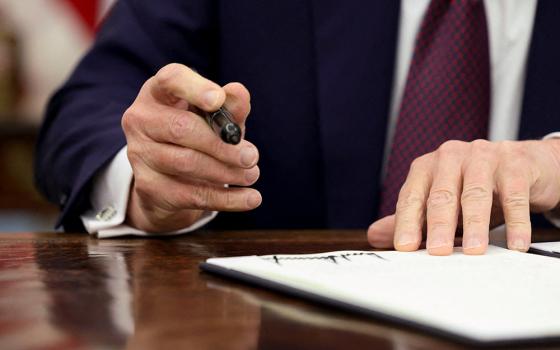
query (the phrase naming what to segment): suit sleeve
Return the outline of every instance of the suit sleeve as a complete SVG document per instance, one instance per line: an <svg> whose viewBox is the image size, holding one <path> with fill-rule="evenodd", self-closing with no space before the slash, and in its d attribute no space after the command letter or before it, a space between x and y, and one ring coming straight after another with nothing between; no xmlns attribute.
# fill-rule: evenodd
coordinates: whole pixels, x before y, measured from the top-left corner
<svg viewBox="0 0 560 350"><path fill-rule="evenodd" d="M213 1L198 0L194 1L170 0L163 2L148 0L120 0L115 5L106 19L92 47L79 64L68 80L52 97L47 107L45 119L38 138L35 161L35 180L39 189L50 201L59 205L62 210L56 226L69 231L85 231L79 216L91 207L89 196L94 176L127 144L120 124L122 115L135 98L143 83L161 67L172 62L179 62L190 66L210 77L214 76L216 53L215 6Z"/></svg>

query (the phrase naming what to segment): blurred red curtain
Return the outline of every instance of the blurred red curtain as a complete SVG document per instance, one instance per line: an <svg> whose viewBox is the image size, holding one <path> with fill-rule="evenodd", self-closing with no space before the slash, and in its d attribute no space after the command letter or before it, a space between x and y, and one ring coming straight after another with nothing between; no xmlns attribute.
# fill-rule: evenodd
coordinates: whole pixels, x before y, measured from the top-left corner
<svg viewBox="0 0 560 350"><path fill-rule="evenodd" d="M100 0L59 0L68 4L76 13L79 16L87 30L93 35L96 30L100 6Z"/></svg>

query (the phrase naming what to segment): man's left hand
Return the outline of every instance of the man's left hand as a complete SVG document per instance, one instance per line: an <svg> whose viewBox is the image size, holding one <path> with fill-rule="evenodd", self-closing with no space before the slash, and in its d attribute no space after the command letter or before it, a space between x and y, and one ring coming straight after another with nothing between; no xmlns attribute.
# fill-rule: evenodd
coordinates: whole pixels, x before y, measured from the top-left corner
<svg viewBox="0 0 560 350"><path fill-rule="evenodd" d="M433 152L418 158L412 163L406 180L400 191L395 214L376 221L368 228L368 240L372 246L380 248L394 248L401 251L418 250L425 232L428 252L433 255L448 255L452 253L456 231L462 226L464 254L484 254L488 245L490 228L505 222L508 248L527 252L531 241L530 213L550 211L557 207L560 200L560 139L551 139L540 141L515 141L493 142L478 140L472 142L448 141Z"/></svg>

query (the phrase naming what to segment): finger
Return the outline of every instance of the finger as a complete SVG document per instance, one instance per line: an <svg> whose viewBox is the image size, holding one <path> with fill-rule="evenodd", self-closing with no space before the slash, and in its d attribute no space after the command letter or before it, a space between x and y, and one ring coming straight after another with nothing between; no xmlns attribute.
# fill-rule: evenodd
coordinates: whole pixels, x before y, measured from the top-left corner
<svg viewBox="0 0 560 350"><path fill-rule="evenodd" d="M130 195L127 210L127 224L128 224L143 231L156 233L161 232L169 232L185 228L193 224L204 215L204 211L200 210L178 210L171 211L162 209L156 206L152 203L144 203L139 197L137 191L133 189Z"/></svg>
<svg viewBox="0 0 560 350"><path fill-rule="evenodd" d="M240 83L230 83L222 87L226 93L226 99L224 105L227 109L232 114L234 119L236 123L238 123L244 134L245 128L245 123L246 119L250 112L251 107L250 102L250 94L248 90Z"/></svg>
<svg viewBox="0 0 560 350"><path fill-rule="evenodd" d="M177 191L174 199L177 206L184 208L189 208L214 211L220 211L235 212L252 210L261 205L262 199L260 192L251 188L246 188L215 186L208 184L197 183L185 186L181 191Z"/></svg>
<svg viewBox="0 0 560 350"><path fill-rule="evenodd" d="M458 141L450 141L443 144L437 151L437 161L432 185L427 203L427 248L429 253L433 255L448 255L452 253L459 212L459 194L462 184L462 178L461 169L463 158L465 144Z"/></svg>
<svg viewBox="0 0 560 350"><path fill-rule="evenodd" d="M245 186L253 185L257 180L260 174L258 166L248 169L228 165L216 159L196 150L170 144L166 144L155 142L149 142L145 147L145 151L140 154L148 166L154 170L169 175L184 179L197 179L220 184L227 184Z"/></svg>
<svg viewBox="0 0 560 350"><path fill-rule="evenodd" d="M225 91L217 84L203 77L199 74L185 65L174 63L166 66L159 70L154 77L154 84L151 85L151 92L154 97L162 102L170 104L175 104L177 99L181 99L199 108L208 112L215 111L223 105L226 97Z"/></svg>
<svg viewBox="0 0 560 350"><path fill-rule="evenodd" d="M461 204L463 220L463 240L462 244L464 253L474 255L484 254L488 245L490 220L492 209L494 182L494 173L496 166L496 159L492 156L493 150L493 146L490 142L482 140L476 140L471 145L471 153L470 157L471 161L466 165L463 180L463 187L461 197Z"/></svg>
<svg viewBox="0 0 560 350"><path fill-rule="evenodd" d="M432 179L431 170L433 159L433 154L428 154L417 159L411 164L410 171L404 184L400 191L396 207L394 239L394 248L401 251L411 251L419 249L422 239L422 229L424 224L425 212L425 205Z"/></svg>
<svg viewBox="0 0 560 350"><path fill-rule="evenodd" d="M530 176L526 167L510 157L506 157L500 165L498 172L498 179L497 184L506 226L508 248L511 249L525 252L529 249L531 238L530 207Z"/></svg>
<svg viewBox="0 0 560 350"><path fill-rule="evenodd" d="M244 139L237 145L233 145L223 142L212 130L208 125L205 120L193 112L181 110L167 106L159 105L150 111L143 111L141 118L140 127L143 133L153 140L162 143L169 143L188 148L194 149L232 166L236 166L246 168L253 168L258 161L259 156L257 148L252 144Z"/></svg>
<svg viewBox="0 0 560 350"><path fill-rule="evenodd" d="M390 215L378 220L371 225L368 229L367 235L368 241L370 245L376 248L380 248L387 249L393 247L393 240L395 225L395 215Z"/></svg>
<svg viewBox="0 0 560 350"><path fill-rule="evenodd" d="M221 185L215 185L201 181L194 181L186 182L170 176L156 172L146 167L140 172L135 172L135 189L141 199L145 203L151 203L161 209L170 212L190 209L212 211L244 211L251 210L259 206L263 199L257 190L249 188L227 188Z"/></svg>

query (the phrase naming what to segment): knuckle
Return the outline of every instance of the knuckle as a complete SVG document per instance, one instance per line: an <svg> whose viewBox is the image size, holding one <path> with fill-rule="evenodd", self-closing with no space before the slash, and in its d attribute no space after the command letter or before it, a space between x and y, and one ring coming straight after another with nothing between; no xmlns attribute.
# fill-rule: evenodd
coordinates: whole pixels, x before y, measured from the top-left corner
<svg viewBox="0 0 560 350"><path fill-rule="evenodd" d="M236 202L234 194L230 191L226 191L224 195L223 196L223 204L225 209L227 210L231 210L236 208Z"/></svg>
<svg viewBox="0 0 560 350"><path fill-rule="evenodd" d="M464 215L463 219L464 223L465 226L476 225L480 225L484 224L487 220L485 220L485 217L479 214L471 214L467 215Z"/></svg>
<svg viewBox="0 0 560 350"><path fill-rule="evenodd" d="M132 159L131 158L136 156L135 146L134 146L130 144L128 145L127 146L127 157L132 163Z"/></svg>
<svg viewBox="0 0 560 350"><path fill-rule="evenodd" d="M498 174L507 187L520 188L525 188L527 182L529 181L532 174L533 165L533 161L527 159L522 155L509 154L502 157L498 167Z"/></svg>
<svg viewBox="0 0 560 350"><path fill-rule="evenodd" d="M200 155L190 149L179 148L181 149L177 149L173 152L172 159L172 164L179 172L183 174L188 175L192 174L197 168L200 160Z"/></svg>
<svg viewBox="0 0 560 350"><path fill-rule="evenodd" d="M511 218L505 222L508 229L519 229L521 230L526 229L530 229L530 222L526 220L519 218Z"/></svg>
<svg viewBox="0 0 560 350"><path fill-rule="evenodd" d="M515 158L513 159L524 161L525 157L526 159L528 155L527 147L526 149L525 145L519 142L515 142L513 147L512 148L512 154Z"/></svg>
<svg viewBox="0 0 560 350"><path fill-rule="evenodd" d="M436 189L431 191L428 200L428 208L436 209L451 206L456 206L457 202L457 195L453 191L446 189Z"/></svg>
<svg viewBox="0 0 560 350"><path fill-rule="evenodd" d="M466 143L462 141L453 140L449 140L440 145L437 151L441 156L455 155L463 151L466 145Z"/></svg>
<svg viewBox="0 0 560 350"><path fill-rule="evenodd" d="M492 200L492 193L488 188L483 185L479 184L470 184L465 186L461 196L461 204L468 204L473 202L490 201Z"/></svg>
<svg viewBox="0 0 560 350"><path fill-rule="evenodd" d="M428 218L428 235L430 235L430 232L444 232L451 231L453 230L453 226L451 222L449 221L437 218L437 219L432 218Z"/></svg>
<svg viewBox="0 0 560 350"><path fill-rule="evenodd" d="M492 148L492 143L484 139L478 139L471 142L471 146L474 152L477 153L485 153L489 152Z"/></svg>
<svg viewBox="0 0 560 350"><path fill-rule="evenodd" d="M209 208L211 200L211 192L209 187L201 186L196 186L192 189L189 200L191 204L194 209L205 209Z"/></svg>
<svg viewBox="0 0 560 350"><path fill-rule="evenodd" d="M410 175L411 174L420 174L429 172L435 153L428 153L414 159L411 163L409 170L409 177Z"/></svg>
<svg viewBox="0 0 560 350"><path fill-rule="evenodd" d="M499 145L500 152L508 157L507 159L508 163L515 163L521 159L527 157L527 152L525 148L522 143L516 141L512 141L506 140L508 141L501 141Z"/></svg>
<svg viewBox="0 0 560 350"><path fill-rule="evenodd" d="M515 154L519 160L521 162L525 162L528 158L529 160L530 154L529 147L524 143L517 143L516 147L515 148Z"/></svg>
<svg viewBox="0 0 560 350"><path fill-rule="evenodd" d="M170 130L169 134L170 134L173 142L177 142L185 138L186 136L193 135L195 131L195 123L191 122L188 117L182 114L178 113L171 116L170 119L169 126Z"/></svg>
<svg viewBox="0 0 560 350"><path fill-rule="evenodd" d="M529 204L529 200L526 194L522 192L512 191L511 192L507 192L503 197L503 206L509 209L520 209L527 208Z"/></svg>
<svg viewBox="0 0 560 350"><path fill-rule="evenodd" d="M142 161L141 153L136 145L136 143L129 143L127 147L127 157L130 163L134 170L135 165Z"/></svg>
<svg viewBox="0 0 560 350"><path fill-rule="evenodd" d="M134 127L136 123L136 122L140 117L136 110L135 106L130 106L123 114L122 118L121 119L121 126L123 130L127 133L131 131Z"/></svg>
<svg viewBox="0 0 560 350"><path fill-rule="evenodd" d="M410 170L411 172L415 172L421 169L423 169L426 163L426 157L424 156L420 157L419 157L413 160L410 166Z"/></svg>
<svg viewBox="0 0 560 350"><path fill-rule="evenodd" d="M150 202L154 199L154 194L152 188L154 187L150 186L150 181L149 181L142 176L137 176L135 173L134 184L134 189L139 198L146 202Z"/></svg>
<svg viewBox="0 0 560 350"><path fill-rule="evenodd" d="M514 147L515 143L514 141L506 140L499 142L499 146L502 150L506 150L510 149Z"/></svg>
<svg viewBox="0 0 560 350"><path fill-rule="evenodd" d="M396 207L397 212L407 211L405 210L420 208L422 205L424 199L422 195L417 192L412 190L402 189L399 196Z"/></svg>
<svg viewBox="0 0 560 350"><path fill-rule="evenodd" d="M182 73L185 67L178 63L170 63L161 68L156 74L155 78L156 82L159 86L169 86L175 79L178 75Z"/></svg>
<svg viewBox="0 0 560 350"><path fill-rule="evenodd" d="M437 220L432 219L429 223L429 226L431 230L445 230L450 229L452 225L451 222L445 220L439 219L435 219Z"/></svg>
<svg viewBox="0 0 560 350"><path fill-rule="evenodd" d="M395 232L399 231L408 230L416 230L421 229L421 225L423 224L423 220L421 217L420 220L417 216L409 215L404 215L397 213L397 219L395 225Z"/></svg>

